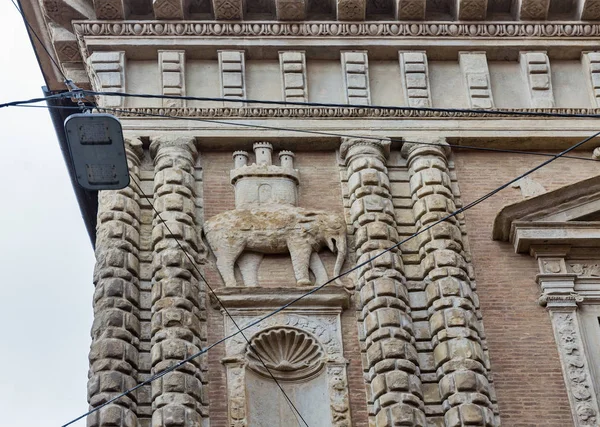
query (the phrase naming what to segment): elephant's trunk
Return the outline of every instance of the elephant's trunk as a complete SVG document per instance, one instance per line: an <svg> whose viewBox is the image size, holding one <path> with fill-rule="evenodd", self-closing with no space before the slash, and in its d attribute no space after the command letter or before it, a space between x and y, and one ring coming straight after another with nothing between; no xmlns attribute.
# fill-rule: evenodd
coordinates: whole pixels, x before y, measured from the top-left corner
<svg viewBox="0 0 600 427"><path fill-rule="evenodd" d="M335 277L339 276L340 273L347 254L347 245L345 229L335 240L337 255L336 261L334 267L333 275ZM335 281L337 284L343 286L343 281L342 283L341 278L337 278Z"/></svg>

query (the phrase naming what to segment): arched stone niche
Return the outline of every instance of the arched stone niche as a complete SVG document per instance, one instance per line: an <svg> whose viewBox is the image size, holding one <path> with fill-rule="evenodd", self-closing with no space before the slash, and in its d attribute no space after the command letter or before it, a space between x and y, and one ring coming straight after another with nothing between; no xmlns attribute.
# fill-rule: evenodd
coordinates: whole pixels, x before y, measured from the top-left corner
<svg viewBox="0 0 600 427"><path fill-rule="evenodd" d="M267 366L309 425L316 427L338 427L351 426L346 368L347 361L343 358L339 311L330 313L289 312L277 314L244 331L255 351L252 351L242 335L237 335L226 342L226 356L223 360L227 373L227 385L229 416L229 425L233 427L257 427L276 425L295 425L297 421L284 396L267 371L256 354L260 355ZM238 314L233 316L240 327L253 323L263 315ZM231 319L225 318L227 334L237 331Z"/></svg>

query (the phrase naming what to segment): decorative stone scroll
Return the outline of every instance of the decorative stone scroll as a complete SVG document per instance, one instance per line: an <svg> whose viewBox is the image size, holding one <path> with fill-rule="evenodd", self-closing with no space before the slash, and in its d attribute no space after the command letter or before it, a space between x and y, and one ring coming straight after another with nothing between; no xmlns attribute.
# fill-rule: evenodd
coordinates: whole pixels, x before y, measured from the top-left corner
<svg viewBox="0 0 600 427"><path fill-rule="evenodd" d="M125 77L125 51L119 51L105 52L97 51L91 54L88 59L88 64L92 77L92 86L95 91L102 92L126 92ZM125 102L123 97L115 96L100 96L98 103L101 107L114 108L119 108L123 107Z"/></svg>
<svg viewBox="0 0 600 427"><path fill-rule="evenodd" d="M459 62L462 73L465 79L468 92L469 103L471 108L493 108L494 104L492 95L489 72L487 63L486 52L459 52Z"/></svg>
<svg viewBox="0 0 600 427"><path fill-rule="evenodd" d="M368 384L367 396L370 407L371 423L380 426L409 425L426 426L421 382L419 377L417 352L414 343L414 331L402 261L397 250L381 253L399 242L386 164L391 144L390 140L380 140L353 138L343 138L340 155L347 168L350 199L350 221L356 230L355 235L356 264L361 265L374 256L380 256L358 269L356 278L359 297L358 305L360 322L359 333L366 352L363 366Z"/></svg>
<svg viewBox="0 0 600 427"><path fill-rule="evenodd" d="M600 52L583 52L581 58L584 69L590 78L586 79L589 83L592 105L595 107L600 107Z"/></svg>
<svg viewBox="0 0 600 427"><path fill-rule="evenodd" d="M282 80L283 97L285 101L307 102L308 98L305 51L281 51L279 55Z"/></svg>
<svg viewBox="0 0 600 427"><path fill-rule="evenodd" d="M277 314L245 330L246 335L257 350L275 377L283 383L303 381L307 376L326 375L332 427L348 427L352 425L350 414L346 362L343 355L339 314L330 307L320 314L306 314L295 312ZM246 388L246 371L251 370L266 378L270 378L263 365L257 360L247 343L241 336L237 335L225 342L226 356L223 361L227 371L227 386L229 406L229 425L243 427L248 426L248 400ZM236 323L241 326L254 323L259 317L241 312L233 314ZM230 334L238 331L231 319L225 318L225 333ZM293 356L293 362L277 357L273 360L272 354ZM279 353L271 351L264 353L265 346L277 346ZM304 349L298 352L300 346Z"/></svg>
<svg viewBox="0 0 600 427"><path fill-rule="evenodd" d="M456 210L448 167L449 148L443 139L423 139L428 145L405 143L402 148L402 154L407 160L409 169L410 189L417 232L423 231L417 238L422 267L426 285L425 292L427 299L428 317L432 339L434 363L439 377L439 388L446 426L476 425L481 426L496 426L492 402L492 388L487 378L486 361L482 344L482 326L477 316L478 300L470 280L467 262L464 257L464 245L457 218L453 217L430 228L433 224Z"/></svg>
<svg viewBox="0 0 600 427"><path fill-rule="evenodd" d="M544 108L553 108L555 104L552 86L550 64L546 52L521 52L519 59L524 77L525 77L529 91L531 107Z"/></svg>
<svg viewBox="0 0 600 427"><path fill-rule="evenodd" d="M346 102L352 105L368 105L371 103L370 98L370 91L368 65L368 56L367 51L341 51L341 61L343 69L346 92Z"/></svg>
<svg viewBox="0 0 600 427"><path fill-rule="evenodd" d="M297 200L298 171L293 168L293 153L288 151L279 152L280 166L272 165L272 145L267 142L254 143L256 163L248 165L249 154L243 150L233 153L235 169L231 170L231 181L235 188L236 209L220 213L205 221L204 228L207 240L217 259L217 266L226 286L233 287L237 285L233 266L237 263L246 286L258 286L258 269L265 254L290 253L296 281L300 287L314 284L309 275L309 266L318 284L327 281L327 272L317 252L325 246L337 254L333 274L338 276L346 256L346 225L341 215L305 209L296 206Z"/></svg>
<svg viewBox="0 0 600 427"><path fill-rule="evenodd" d="M150 148L155 164L154 193L154 206L157 213L154 218L152 231L153 253L152 317L151 321L152 335L152 373L158 373L202 349L206 340L205 310L203 297L204 289L197 265L206 262L204 247L196 227L196 218L194 165L197 154L193 138L175 137L159 137L153 139ZM177 369L152 382L152 427L196 427L201 425L203 419L208 417L208 404L204 388L207 381L204 363L201 358L196 358Z"/></svg>
<svg viewBox="0 0 600 427"><path fill-rule="evenodd" d="M221 86L221 94L223 98L234 99L242 99L246 97L245 80L245 58L244 51L238 51L222 50L218 52Z"/></svg>
<svg viewBox="0 0 600 427"><path fill-rule="evenodd" d="M96 250L96 264L94 274L94 322L92 328L92 343L89 356L90 364L90 374L88 382L88 402L92 408L103 403L137 384L138 355L141 330L140 324L139 277L140 223L141 219L139 194L134 184L124 189L113 191L100 191L99 198ZM90 415L87 420L89 427L107 427L117 425L125 427L138 427L136 410L137 402L135 395L129 395L121 398L117 404L113 403ZM141 140L135 138L126 140L126 148L129 169L133 180L139 180L139 167L143 153Z"/></svg>
<svg viewBox="0 0 600 427"><path fill-rule="evenodd" d="M401 79L403 89L405 97L410 107L432 107L429 79L427 57L425 51L406 51L404 52L399 52L400 69L402 78Z"/></svg>
<svg viewBox="0 0 600 427"><path fill-rule="evenodd" d="M181 96L186 96L185 83L185 51L170 51L162 50L158 52L159 66L161 77L162 95ZM163 99L163 107L172 108L183 108L186 104L185 100L181 99Z"/></svg>

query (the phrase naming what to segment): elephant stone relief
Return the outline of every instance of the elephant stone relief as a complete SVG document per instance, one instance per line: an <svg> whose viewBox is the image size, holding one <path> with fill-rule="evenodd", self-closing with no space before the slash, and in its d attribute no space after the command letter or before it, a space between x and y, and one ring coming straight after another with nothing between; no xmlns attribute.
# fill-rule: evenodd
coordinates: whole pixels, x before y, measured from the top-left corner
<svg viewBox="0 0 600 427"><path fill-rule="evenodd" d="M272 145L265 142L254 143L256 163L248 166L248 152L237 151L233 154L235 167L231 172L231 181L235 188L236 209L223 212L205 221L204 234L216 258L216 266L227 288L237 286L234 269L237 262L245 286L258 286L258 270L264 255L290 253L296 283L301 286L313 285L310 274L312 272L317 283L321 284L328 280L328 274L317 252L326 247L337 255L333 272L334 276L339 275L347 253L346 225L342 215L297 207L298 170L293 169L294 154L288 151L279 152L280 166L272 165Z"/></svg>

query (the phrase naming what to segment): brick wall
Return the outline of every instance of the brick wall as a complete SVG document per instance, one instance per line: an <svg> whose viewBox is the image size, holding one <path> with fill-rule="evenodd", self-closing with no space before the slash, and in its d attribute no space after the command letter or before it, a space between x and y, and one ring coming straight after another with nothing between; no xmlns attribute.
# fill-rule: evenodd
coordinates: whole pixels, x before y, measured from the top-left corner
<svg viewBox="0 0 600 427"><path fill-rule="evenodd" d="M511 243L492 241L492 227L495 216L504 205L523 200L519 189L509 188L465 213L466 222L484 325L490 354L492 371L503 426L572 426L571 415L556 346L548 312L536 302L541 292L534 279L539 270L535 259L526 254L515 254ZM464 204L467 204L543 161L544 157L497 153L483 153L462 151L454 154L456 171ZM560 159L529 176L550 191L598 174L598 168L595 163L568 159ZM583 156L591 157L591 153L577 153Z"/></svg>

